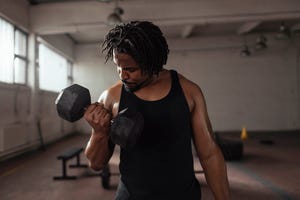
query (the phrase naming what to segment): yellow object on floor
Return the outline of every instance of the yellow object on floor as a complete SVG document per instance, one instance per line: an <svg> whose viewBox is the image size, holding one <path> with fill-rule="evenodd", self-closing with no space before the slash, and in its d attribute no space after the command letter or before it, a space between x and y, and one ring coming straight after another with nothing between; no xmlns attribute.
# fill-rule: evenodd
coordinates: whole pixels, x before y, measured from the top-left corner
<svg viewBox="0 0 300 200"><path fill-rule="evenodd" d="M243 127L242 130L241 135L241 139L244 140L248 138L248 136L247 131L245 127Z"/></svg>

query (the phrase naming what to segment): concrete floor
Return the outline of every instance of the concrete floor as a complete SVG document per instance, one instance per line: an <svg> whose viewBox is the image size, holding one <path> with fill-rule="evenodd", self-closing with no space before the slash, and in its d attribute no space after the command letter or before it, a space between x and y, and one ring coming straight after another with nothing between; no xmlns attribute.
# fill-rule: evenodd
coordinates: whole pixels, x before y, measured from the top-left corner
<svg viewBox="0 0 300 200"><path fill-rule="evenodd" d="M73 146L85 146L89 136L85 135L76 135L47 146L46 151L37 151L0 163L0 200L75 200L79 199L96 200L113 200L119 176L112 176L111 181L112 189L108 190L104 190L101 185L101 180L99 176L92 176L96 174L90 170L85 168L73 169L68 168L68 175L75 175L79 177L75 180L53 181L52 177L61 174L61 162L56 160L56 156L61 152ZM232 196L232 200L262 200L293 200L300 199L300 172L299 168L300 136L299 132L291 133L269 134L248 134L249 138L244 141L244 157L241 161L227 162L228 173ZM203 174L197 174L197 178L202 186L202 199L207 200L213 200L212 195L205 181ZM118 172L118 148L110 162L111 172ZM260 144L261 139L268 139L274 141L273 145ZM81 162L87 164L87 159L81 154ZM201 169L196 159L195 169ZM74 163L75 159L69 162Z"/></svg>

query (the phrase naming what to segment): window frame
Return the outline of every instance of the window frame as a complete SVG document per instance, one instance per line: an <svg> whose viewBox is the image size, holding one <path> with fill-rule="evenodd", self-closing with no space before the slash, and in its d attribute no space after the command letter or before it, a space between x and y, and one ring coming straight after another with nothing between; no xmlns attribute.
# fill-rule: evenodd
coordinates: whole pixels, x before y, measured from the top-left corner
<svg viewBox="0 0 300 200"><path fill-rule="evenodd" d="M14 61L15 63L15 59L18 58L24 61L25 63L25 83L16 83L15 80L15 66L14 64L13 71L13 84L22 85L28 85L28 65L29 61L28 56L28 50L29 50L28 46L29 34L14 25ZM26 40L26 52L25 56L23 56L16 54L15 48L16 38L16 32L19 31L25 36Z"/></svg>
<svg viewBox="0 0 300 200"><path fill-rule="evenodd" d="M29 46L28 48L29 40L29 34L25 31L18 27L16 25L5 18L1 16L0 15L0 20L2 20L8 23L12 26L13 26L13 57L12 76L12 81L10 82L8 82L0 80L0 84L17 85L24 86L28 86L28 62L29 64L28 54ZM16 41L16 32L18 31L25 35L26 41L26 49L25 47L26 54L25 56L21 56L17 54L16 53L15 47ZM15 61L16 58L18 58L24 61L25 62L24 83L20 83L16 82L15 73L16 72Z"/></svg>
<svg viewBox="0 0 300 200"><path fill-rule="evenodd" d="M37 51L36 67L38 71L40 71L39 52L39 48L40 44L42 44L44 45L52 51L66 59L67 65L67 72L66 76L67 84L68 85L72 84L74 79L73 72L74 68L74 64L71 59L70 59L63 53L54 47L42 38L41 37L37 37L36 51ZM57 93L57 92L50 90L42 89L40 86L40 75L39 73L37 74L38 78L38 90L41 91L52 92Z"/></svg>

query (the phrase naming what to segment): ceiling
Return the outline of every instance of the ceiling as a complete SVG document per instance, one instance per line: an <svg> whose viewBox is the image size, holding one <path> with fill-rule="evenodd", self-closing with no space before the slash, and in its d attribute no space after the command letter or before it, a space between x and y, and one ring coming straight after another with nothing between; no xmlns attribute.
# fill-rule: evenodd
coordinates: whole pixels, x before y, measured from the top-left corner
<svg viewBox="0 0 300 200"><path fill-rule="evenodd" d="M165 35L169 38L179 38L184 39L192 37L202 37L218 35L236 35L266 33L274 32L278 31L282 21L290 28L295 35L300 32L300 0L250 0L246 1L234 0L129 0L120 0L117 5L124 10L124 14L120 16L124 22L134 20L149 20L160 26ZM107 16L112 13L117 3L113 0L27 0L30 4L30 16L31 28L40 35L66 34L72 38L76 43L93 43L101 41L106 33L110 28L107 24Z"/></svg>

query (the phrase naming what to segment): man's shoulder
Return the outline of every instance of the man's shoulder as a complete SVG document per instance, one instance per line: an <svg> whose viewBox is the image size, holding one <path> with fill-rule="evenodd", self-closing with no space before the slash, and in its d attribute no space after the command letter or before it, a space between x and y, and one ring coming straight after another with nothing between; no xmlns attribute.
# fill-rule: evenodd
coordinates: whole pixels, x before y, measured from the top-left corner
<svg viewBox="0 0 300 200"><path fill-rule="evenodd" d="M113 101L119 100L119 99L121 92L122 85L121 81L118 81L118 82L105 90L100 97L100 99L103 98L103 100L106 99Z"/></svg>
<svg viewBox="0 0 300 200"><path fill-rule="evenodd" d="M114 105L119 103L121 91L122 85L121 81L120 81L108 88L100 95L99 102L102 102L105 106L105 107L110 109L111 110L113 109Z"/></svg>
<svg viewBox="0 0 300 200"><path fill-rule="evenodd" d="M120 81L119 81L107 89L108 94L112 96L120 96L122 86L122 82Z"/></svg>
<svg viewBox="0 0 300 200"><path fill-rule="evenodd" d="M178 72L178 77L180 84L184 91L185 90L186 90L190 92L196 92L200 90L199 84L198 86L195 82L194 82L191 80L187 78L183 75L179 73Z"/></svg>
<svg viewBox="0 0 300 200"><path fill-rule="evenodd" d="M200 102L198 101L203 102L204 98L202 91L199 85L188 79L182 75L180 74L178 74L179 81L185 96L188 103L191 111L195 109L193 108Z"/></svg>

